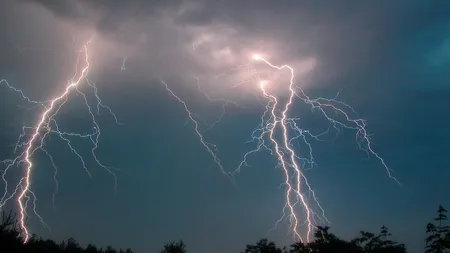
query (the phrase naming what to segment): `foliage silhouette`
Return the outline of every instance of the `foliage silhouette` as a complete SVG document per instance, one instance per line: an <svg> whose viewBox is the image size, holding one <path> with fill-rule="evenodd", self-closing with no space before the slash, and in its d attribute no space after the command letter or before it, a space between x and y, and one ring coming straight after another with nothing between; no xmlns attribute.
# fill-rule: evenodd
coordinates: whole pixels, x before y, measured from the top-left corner
<svg viewBox="0 0 450 253"><path fill-rule="evenodd" d="M164 245L163 249L158 253L186 253L186 246L183 241L179 240L181 241L176 242L172 242Z"/></svg>
<svg viewBox="0 0 450 253"><path fill-rule="evenodd" d="M428 223L426 228L427 236L425 240L426 244L425 251L427 253L444 253L450 251L450 231L449 226L445 224L448 219L447 215L447 211L444 207L440 205L437 212L437 217L433 219L435 223Z"/></svg>
<svg viewBox="0 0 450 253"><path fill-rule="evenodd" d="M387 227L383 226L382 225L380 233L376 235L372 233L363 231L360 232L360 236L353 240L364 252L371 253L380 253L384 252L401 253L406 253L406 249L404 244L400 244L391 240L390 239L391 233L389 232Z"/></svg>
<svg viewBox="0 0 450 253"><path fill-rule="evenodd" d="M319 227L314 230L314 240L308 243L296 242L288 247L279 247L273 242L265 238L261 239L254 244L247 244L243 253L407 253L405 245L391 240L391 234L386 226L382 226L379 234L363 231L356 237L350 240L344 240L331 233L329 227ZM100 248L92 244L83 247L73 238L57 243L52 240L46 240L33 235L27 243L23 244L17 224L16 216L11 212L3 212L1 216L0 227L0 252L35 253L133 253L130 247L125 250L121 249L117 250L110 246L104 248ZM446 225L447 217L447 211L444 207L439 206L436 218L426 226L427 236L425 240L425 253L450 253L450 227ZM166 243L158 253L187 253L187 246L182 240Z"/></svg>
<svg viewBox="0 0 450 253"><path fill-rule="evenodd" d="M275 243L264 238L264 239L259 240L255 245L247 245L245 250L244 253L282 253L286 252L284 247L283 249L277 247Z"/></svg>

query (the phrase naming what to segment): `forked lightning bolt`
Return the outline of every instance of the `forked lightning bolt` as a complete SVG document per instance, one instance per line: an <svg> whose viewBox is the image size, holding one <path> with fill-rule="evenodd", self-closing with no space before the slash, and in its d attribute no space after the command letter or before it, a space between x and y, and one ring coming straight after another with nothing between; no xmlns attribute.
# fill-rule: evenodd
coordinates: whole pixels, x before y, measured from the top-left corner
<svg viewBox="0 0 450 253"><path fill-rule="evenodd" d="M259 54L254 54L251 61L218 76L221 76L244 67L248 68L251 72L253 79L243 81L231 87L237 87L245 83L252 83L258 85L259 95L268 102L263 104L265 108L258 126L252 133L250 143L255 141L256 147L243 155L243 159L232 175L239 173L244 166L250 166L248 160L250 156L264 150L275 156L284 175L285 195L285 205L283 209L283 215L276 223L274 228L285 219L289 219L291 231L295 241L307 242L311 240L313 231L319 220L323 223L329 223L324 211L304 172L315 165L311 140L319 140L333 129L339 133L342 128L356 130L356 139L358 146L368 154L377 158L387 172L388 176L400 184L382 158L372 147L370 137L366 129L366 123L363 119L353 118L347 110L354 114L353 108L335 98L330 99L324 98L310 98L301 87L295 84L295 70L289 65L278 66L273 64ZM253 73L257 62L262 63L278 71L288 70L289 76L287 102L283 102L281 95L271 94L267 88L271 82L261 79L259 75ZM325 132L313 134L311 130L299 128L299 117L291 116L292 109L299 101L311 107L312 112L319 112L329 123L329 128ZM195 131L200 140L224 174L229 174L222 166L218 157L218 152L214 145L205 141L203 136L199 129L199 121L193 117L194 113L188 109L187 105L181 98L174 94L165 82L161 81L169 93L183 105L190 119L195 125ZM199 90L204 94L209 101L224 101L224 107L231 102L225 99L211 99L199 86ZM300 155L298 144L301 140L307 147L304 157ZM303 220L299 213L300 209L304 214ZM219 116L219 121L223 116L224 112ZM314 209L320 211L315 213Z"/></svg>
<svg viewBox="0 0 450 253"><path fill-rule="evenodd" d="M276 66L258 54L253 56L252 61L235 69L236 71L245 66L252 70L256 62L261 62L278 71L288 70L289 77L287 102L283 102L284 97L271 93L267 88L271 82L262 79L254 73L260 97L267 102L264 104L265 109L259 124L252 133L250 142L256 142L256 147L245 154L237 169L233 172L227 172L219 159L217 146L204 139L197 115L188 108L187 103L174 93L162 79L161 82L169 93L173 97L184 107L189 119L194 125L195 133L222 173L232 178L245 166L249 166L248 161L250 155L265 150L276 157L279 166L282 170L285 178L284 183L286 187L283 215L276 225L287 217L290 221L291 229L296 240L309 242L318 217L322 222L329 222L321 205L306 177L304 171L315 164L310 140L319 140L333 128L339 132L341 128L352 129L356 131L356 139L359 147L378 159L385 168L389 176L398 182L392 175L390 170L380 155L374 151L366 127L366 123L363 119L355 118L345 110L354 111L351 107L335 98L331 99L321 98L310 98L301 87L295 84L295 71L290 65ZM70 138L76 137L89 139L93 146L91 150L92 155L98 165L107 170L116 179L113 170L100 162L96 154L99 142L100 128L96 121L95 114L89 104L87 95L78 88L83 82L93 89L93 94L97 101L96 110L99 115L101 108L108 110L114 117L118 124L117 118L109 107L103 105L98 95L96 85L86 77L90 67L87 43L81 52L84 58L84 66L80 68L77 61L74 77L60 94L48 101L35 101L26 96L21 90L11 86L5 79L0 82L19 94L27 101L45 109L39 117L39 121L32 127L23 127L14 151L23 150L16 158L2 161L5 167L2 176L5 186L5 191L0 201L0 210L9 200L16 197L20 213L19 222L25 242L29 240L29 232L26 224L27 212L30 199L32 204L32 209L41 222L45 225L43 219L36 211L36 196L31 187L32 179L32 174L35 169L32 160L33 155L39 150L49 157L50 162L55 170L54 176L56 187L53 200L58 187L56 162L50 153L45 148L45 141L48 136L54 134L66 142L69 148L79 159L86 172L91 175L83 158L71 144ZM92 118L94 132L85 134L66 132L61 131L55 117L66 102L71 92L76 92L81 95ZM310 106L312 110L320 113L331 124L327 132L314 134L310 130L299 128L300 119L291 115L291 110L298 101ZM8 171L15 166L24 166L25 172L12 193L8 192L9 188L7 178ZM212 99L201 87L197 77L199 91L203 93L209 101L223 103L222 112L217 120L205 130L211 130L224 116L226 106L230 104L240 106L230 100L224 99ZM298 144L302 140L307 147L306 156L300 156ZM233 87L248 83L255 83L253 79L243 81ZM299 214L299 209L304 212L304 219ZM27 140L23 140L27 135L32 136ZM318 209L320 214L313 210Z"/></svg>
<svg viewBox="0 0 450 253"><path fill-rule="evenodd" d="M55 171L54 176L56 187L53 197L53 202L58 189L57 172L57 162L45 147L45 142L48 136L55 135L61 138L67 145L72 153L79 159L82 166L88 175L92 176L84 159L76 149L72 146L70 138L78 137L79 138L88 139L92 145L91 153L97 164L113 176L114 180L114 187L116 187L116 178L113 169L103 164L99 159L96 152L99 144L99 140L101 132L94 113L88 101L88 96L79 88L83 83L87 84L93 91L93 96L96 100L97 115L100 113L100 108L106 109L114 118L118 124L117 118L110 108L102 103L98 96L97 89L94 83L87 78L90 67L88 47L91 42L89 40L78 53L76 68L74 75L62 92L48 101L35 101L26 96L21 90L14 87L5 80L1 80L0 83L11 89L19 94L27 101L43 108L43 112L39 116L39 120L34 126L30 127L24 126L15 147L14 154L20 150L19 155L12 159L5 160L1 162L5 167L2 172L2 178L4 182L4 193L0 201L0 211L10 199L16 198L17 203L19 210L19 223L22 233L23 241L26 243L29 239L30 233L26 223L28 215L27 209L30 200L32 200L32 209L34 213L44 225L46 225L41 217L36 211L36 204L37 198L32 189L32 176L34 171L38 169L33 164L33 155L38 151L42 151L49 159ZM81 133L65 132L60 129L55 117L68 100L70 94L75 92L78 93L84 101L88 112L91 116L93 127L92 133ZM14 191L10 193L9 190L7 177L9 170L14 167L24 167L25 171L16 186ZM83 58L83 63L79 63L80 58ZM28 136L32 136L27 140L23 139Z"/></svg>

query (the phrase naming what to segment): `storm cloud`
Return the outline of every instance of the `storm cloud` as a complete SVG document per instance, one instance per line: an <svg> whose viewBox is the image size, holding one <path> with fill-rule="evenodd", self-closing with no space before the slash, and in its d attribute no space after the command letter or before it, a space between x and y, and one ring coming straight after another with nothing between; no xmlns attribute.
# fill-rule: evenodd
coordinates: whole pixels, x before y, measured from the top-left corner
<svg viewBox="0 0 450 253"><path fill-rule="evenodd" d="M357 72L375 61L380 62L387 68L396 66L407 57L408 66L403 66L421 72L435 72L448 66L448 61L442 58L441 52L447 50L445 42L450 36L446 25L449 21L449 3L445 1L388 1L364 2L347 0L343 1L277 1L277 3L268 0L260 1L184 1L180 0L162 1L146 1L142 0L122 1L75 1L21 0L20 2L43 7L58 18L75 25L80 29L95 30L106 43L112 43L111 51L121 55L128 54L130 59L135 57L150 69L157 69L149 72L169 74L173 72L213 75L248 61L249 54L256 50L264 51L277 62L293 64L308 58L313 58L317 61L316 74L320 76L318 82L325 83L344 74L351 72Z"/></svg>
<svg viewBox="0 0 450 253"><path fill-rule="evenodd" d="M89 78L97 83L100 95L125 124L119 131L106 123L102 141L103 156L126 169L119 177L119 197L106 200L102 182L91 187L69 188L79 182L67 176L60 187L70 184L60 201L61 211L44 210L59 240L70 232L86 241L92 240L101 244L115 241L149 251L148 237L160 243L180 235L195 251L208 252L223 244L223 252L237 252L247 243L266 232L280 216L284 200L265 185L279 174L267 165L266 156L255 161L253 174L243 174L244 185L251 196L231 192L218 171L209 170L210 162L185 122L184 112L162 87L158 79L163 79L202 117L215 119L222 109L221 105L211 103L199 92L197 80L208 93L228 99L254 99L254 76L270 79L287 78L284 74L259 66L247 69L252 54L261 53L273 63L293 65L298 73L296 83L306 87L308 94L331 97L338 95L368 121L369 133L376 133L374 144L405 185L400 191L395 183L370 179L379 176L383 180L385 175L377 162L364 160L364 153L355 156L354 134L344 135L337 152L327 151L324 142L318 143L317 159L322 167L311 173L311 179L339 235L349 236L360 229L376 230L385 222L409 245L421 247L425 223L439 201L448 199L448 191L436 191L435 185L447 185L448 171L448 134L450 122L435 115L448 115L450 91L450 1L408 0L359 1L355 0L247 0L129 0L125 1L89 0L2 0L0 11L0 79L5 78L35 100L45 100L60 90L73 73L77 50L90 38L89 53L91 64ZM249 139L249 132L259 123L259 108L230 108L217 131L208 132L208 139L221 147L224 162L234 166L246 146L238 146ZM31 112L17 113L16 98L12 94L8 99L11 110L4 110L3 143L13 143L24 119L32 121ZM206 240L191 231L194 227L199 234L210 234L221 227L217 234L221 241ZM169 178L187 192L181 197L178 188L168 187L163 179ZM291 243L282 228L273 235L278 241ZM75 162L60 173L76 173L80 170ZM69 114L62 115L64 120L79 120ZM301 117L309 117L310 107L303 110ZM136 237L122 233L137 230ZM173 159L172 151L177 150L177 159ZM11 152L9 146L0 152ZM240 66L239 71L230 71Z"/></svg>

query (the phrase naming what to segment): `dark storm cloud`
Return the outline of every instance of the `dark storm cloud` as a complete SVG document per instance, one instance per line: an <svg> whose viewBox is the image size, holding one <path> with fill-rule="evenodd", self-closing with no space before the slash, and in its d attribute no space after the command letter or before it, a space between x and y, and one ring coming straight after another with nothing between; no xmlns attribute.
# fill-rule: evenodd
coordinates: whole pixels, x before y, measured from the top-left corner
<svg viewBox="0 0 450 253"><path fill-rule="evenodd" d="M279 48L283 49L285 58L296 58L306 53L317 57L331 75L349 71L357 72L360 68L373 61L382 62L385 68L397 68L400 63L407 68L412 68L420 72L435 68L431 61L430 54L439 55L443 44L450 36L450 2L446 1L403 0L397 1L302 1L267 1L210 1L204 2L201 8L193 8L184 12L177 18L177 22L181 25L193 24L198 25L209 25L215 22L226 23L239 30L242 36L252 36L260 39L275 40ZM433 62L449 63L440 59ZM443 69L447 66L439 66Z"/></svg>
<svg viewBox="0 0 450 253"><path fill-rule="evenodd" d="M257 36L261 38L273 39L277 38L290 43L281 43L283 47L287 47L293 51L298 44L304 44L308 50L312 51L316 54L322 54L330 60L334 58L333 63L345 60L355 61L355 55L369 57L370 53L379 54L386 44L398 44L402 50L401 45L405 39L415 39L423 47L431 49L439 45L449 34L448 24L450 16L450 2L446 1L404 0L394 1L355 1L351 0L337 1L240 1L236 0L226 1L184 1L180 0L160 1L146 1L142 0L124 1L75 1L21 0L42 5L58 16L84 22L88 19L101 31L110 33L118 30L123 22L134 20L145 20L152 17L157 11L166 9L175 11L173 17L176 24L182 26L206 26L215 23L227 24L239 30L243 36ZM424 34L423 30L432 31L431 27L435 27L433 34Z"/></svg>
<svg viewBox="0 0 450 253"><path fill-rule="evenodd" d="M450 2L446 1L405 0L393 1L385 0L381 1L363 2L350 0L338 1L279 1L275 2L270 0L256 1L240 1L236 0L226 1L195 1L191 2L179 0L153 1L136 0L128 1L92 1L86 0L78 1L20 0L29 3L40 4L56 15L65 18L79 20L87 18L96 19L98 27L107 31L117 29L118 25L125 20L150 17L157 11L163 9L180 9L180 13L175 17L178 23L184 25L188 24L203 25L209 24L213 21L230 23L234 25L255 29L248 32L254 32L258 29L282 28L290 32L300 32L307 27L325 25L331 27L344 24L353 26L348 28L358 28L357 23L375 31L382 31L390 35L395 32L404 34L413 32L437 23L447 21L450 17Z"/></svg>
<svg viewBox="0 0 450 253"><path fill-rule="evenodd" d="M195 251L201 252L215 247L204 244L204 238L192 238L221 227L217 238L230 237L231 245L224 245L223 251L238 252L225 247L242 247L278 219L282 200L264 200L264 206L254 210L269 210L276 213L274 219L264 216L268 226L260 229L254 227L247 217L253 217L255 212L245 204L229 201L230 194L217 185L225 182L220 178L211 185L198 183L200 179L218 177L217 171L208 169L210 165L204 150L193 148L198 142L184 123L186 114L157 82L149 82L146 75L159 78L169 72L184 76L182 83L197 84L190 74L197 74L199 69L212 76L224 68L231 68L246 62L249 52L258 49L272 55L276 63L291 63L310 57L318 60L312 83L333 86L307 90L313 94L334 96L334 86L348 88L340 94L369 122L369 131L376 133L374 143L408 189L421 189L409 196L408 204L398 208L399 216L389 213L396 204L385 204L389 200L366 202L372 191L388 199L398 188L389 193L367 174L380 172L379 164L371 165L346 158L350 148L343 146L338 148L342 155L335 156L316 145L321 168L312 173L324 173L314 186L323 191L320 195L331 214L336 228L353 232L361 228L372 230L367 223L392 223L397 235L401 227L395 217L401 217L407 233L402 238L408 245L421 247L426 217L431 217L434 210L425 210L419 198L441 201L448 199L448 191L437 192L435 186L445 184L446 175L437 170L448 167L448 139L445 135L450 126L441 115L448 115L449 92L442 91L442 87L450 87L450 1L442 0L317 1L311 0L198 0L121 0L0 0L1 4L7 3L16 8L0 8L0 29L5 39L0 40L0 78L11 79L11 83L25 89L32 99L46 98L70 76L75 60L46 50L56 48L65 53L73 51L72 36L85 43L82 31L92 36L92 29L99 33L92 45L92 79L98 80L101 96L126 125L109 139L106 126L102 141L105 155L118 159L111 164L128 170L120 176L123 205L117 206L117 200L110 200L111 208L94 206L104 197L92 198L92 213L79 204L93 196L90 189L83 187L84 193L67 190L68 197L60 201L62 210L56 214L66 218L54 221L56 234L62 238L78 228L82 240L108 243L112 240L144 248L148 238L155 238L155 245L178 236L177 229L186 230ZM258 110L229 107L224 124L208 137L221 139L225 135L223 161L231 164L243 154L231 155L226 150L239 150L231 137L239 127L251 129L260 121L247 122ZM174 206L170 209L164 202L177 203L178 197L187 202L195 198L218 208L207 212L211 219L197 216L205 225L192 234L192 227L199 228L190 214L202 214L200 205L186 203L186 207ZM262 161L255 161L254 168L261 168L256 177L249 173L248 187L273 192L260 181L266 177L273 181L272 174L264 176L260 172L278 173ZM175 187L168 198L164 178L173 178L180 173L190 174L192 181L180 176L179 189L194 189L195 195L180 195ZM174 82L167 82L192 104L197 100L206 101L196 88L186 92ZM369 216L369 220L339 222L353 216L343 206ZM98 217L92 231L85 231L79 220L92 221L92 217ZM139 240L120 233L137 228L144 230L139 232ZM0 143L15 143L17 136L8 135L0 135ZM16 114L14 129L20 134L21 120L30 117ZM11 44L30 48L18 54ZM228 207L236 208L236 213L248 214L236 219ZM160 214L175 209L166 222ZM12 112L3 109L3 118L10 120ZM412 85L431 89L419 92L412 90ZM223 227L213 223L218 216L225 223ZM123 57L127 57L125 72L120 70ZM385 216L371 206L385 207ZM199 169L195 173L184 168L195 165ZM233 221L247 225L226 227ZM361 184L361 190L351 189L355 182ZM73 177L67 177L63 184L74 183ZM236 143L248 140L247 131L243 140L236 137ZM173 159L174 148L181 157ZM119 216L124 218L119 225L115 222ZM286 238L282 228L278 238ZM211 111L211 103L202 106ZM161 225L149 224L156 219ZM250 228L247 235L241 227ZM428 185L422 182L442 182ZM50 210L45 216L52 219ZM356 147L352 136L351 147ZM146 91L152 85L152 93ZM179 222L172 217L183 218Z"/></svg>
<svg viewBox="0 0 450 253"><path fill-rule="evenodd" d="M363 76L367 71L383 73L401 69L423 74L420 78L415 78L405 85L428 87L422 83L431 75L439 76L440 82L428 86L437 87L449 86L444 83L450 76L445 70L449 67L450 43L446 42L450 37L450 1L407 0L357 1L348 0L338 1L241 1L237 0L219 1L208 0L196 1L171 0L167 1L146 1L142 0L122 1L76 1L20 0L24 2L42 6L61 19L99 32L107 42L119 43L112 46L116 59L106 60L101 65L120 60L126 54L130 62L147 66L150 71L164 76L163 72L177 73L181 75L202 73L213 74L220 73L243 63L249 58L248 53L259 49L274 57L275 62L292 64L307 58L314 58L317 62L314 81L317 87L333 85L344 75ZM404 85L409 74L398 74ZM198 45L193 53L193 44Z"/></svg>
<svg viewBox="0 0 450 253"><path fill-rule="evenodd" d="M112 32L118 29L121 23L130 19L137 19L150 16L155 12L163 8L170 7L177 7L181 2L181 0L170 0L148 1L137 0L125 1L95 1L85 0L77 1L63 0L59 1L43 0L21 0L21 1L44 6L54 14L59 17L76 21L88 22L94 22L94 25L101 31L108 32Z"/></svg>

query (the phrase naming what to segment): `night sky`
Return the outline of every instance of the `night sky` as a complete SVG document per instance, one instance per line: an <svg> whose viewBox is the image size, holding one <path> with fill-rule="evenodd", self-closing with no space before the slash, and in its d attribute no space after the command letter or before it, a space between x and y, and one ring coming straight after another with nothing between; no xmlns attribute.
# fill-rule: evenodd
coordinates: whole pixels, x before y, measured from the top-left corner
<svg viewBox="0 0 450 253"><path fill-rule="evenodd" d="M248 62L249 52L265 52L275 63L299 66L313 59L315 68L298 78L310 96L334 97L339 91L339 99L352 106L367 121L374 148L385 160L402 186L390 179L379 161L358 148L353 130L327 136L323 142L312 142L316 167L305 172L331 222L332 231L344 238L355 236L361 229L377 232L382 225L388 226L396 240L405 243L411 252L422 252L426 223L433 217L439 204L450 207L450 33L450 2L445 0L317 1L212 1L171 0L167 1L87 1L3 0L0 6L0 76L34 100L47 100L62 90L73 73L78 49L91 37L89 79L96 83L101 101L112 109L122 124L117 124L105 109L97 119L101 129L98 157L105 164L117 169L118 190L114 191L114 178L92 161L90 142L74 140L73 144L83 156L92 174L91 179L63 141L51 135L46 144L58 167L58 190L53 208L52 195L55 190L54 171L47 157L38 152L34 157L33 191L38 195L37 210L52 230L45 229L33 215L29 223L30 232L57 240L73 237L83 244L94 243L102 246L131 247L138 252L155 252L168 241L184 239L190 252L239 252L248 244L264 237L282 215L284 191L280 186L284 179L275 159L266 152L250 157L250 166L236 176L237 187L221 173L196 136L183 108L160 84L161 77L201 117L209 122L221 114L221 103L208 101L198 90L193 75L199 77L212 93L239 101L247 107L228 110L222 121L204 135L208 141L217 145L220 158L227 172L235 170L246 152L255 146L245 143L260 119L261 108L255 106L252 88L237 92L229 87L242 76L233 73L221 82L211 82L217 74ZM0 159L10 159L22 125L34 125L42 109L27 102L2 83L0 87ZM57 118L60 127L67 131L90 132L93 126L81 97L73 94ZM320 131L329 127L314 112L300 103L295 110L310 129ZM293 242L286 222L267 236L282 246ZM16 166L8 175L8 180L16 183L24 169Z"/></svg>

